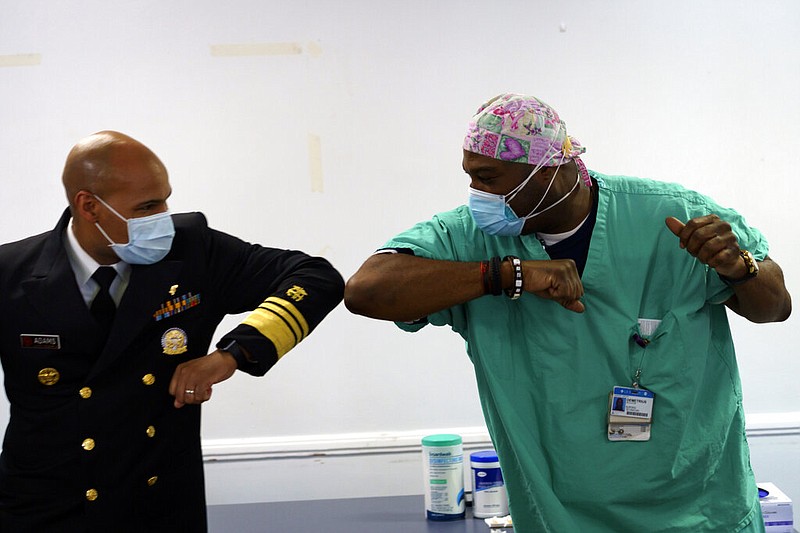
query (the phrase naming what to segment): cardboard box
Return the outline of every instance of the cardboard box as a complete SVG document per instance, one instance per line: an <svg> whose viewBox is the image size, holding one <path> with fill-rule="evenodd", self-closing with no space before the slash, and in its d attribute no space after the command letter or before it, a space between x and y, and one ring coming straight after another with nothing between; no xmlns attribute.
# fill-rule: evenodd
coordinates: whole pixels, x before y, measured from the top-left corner
<svg viewBox="0 0 800 533"><path fill-rule="evenodd" d="M779 489L772 483L756 483L759 489L760 503L766 531L768 533L793 533L793 512L791 500Z"/></svg>

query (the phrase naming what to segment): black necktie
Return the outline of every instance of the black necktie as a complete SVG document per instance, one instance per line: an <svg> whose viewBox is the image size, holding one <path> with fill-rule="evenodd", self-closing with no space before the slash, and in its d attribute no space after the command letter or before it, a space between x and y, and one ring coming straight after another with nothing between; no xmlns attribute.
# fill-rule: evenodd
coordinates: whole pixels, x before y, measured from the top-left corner
<svg viewBox="0 0 800 533"><path fill-rule="evenodd" d="M108 336L114 317L116 310L116 306L110 294L109 289L117 274L113 267L101 266L93 273L92 278L101 286L91 305L90 310L92 315L101 327L105 338Z"/></svg>

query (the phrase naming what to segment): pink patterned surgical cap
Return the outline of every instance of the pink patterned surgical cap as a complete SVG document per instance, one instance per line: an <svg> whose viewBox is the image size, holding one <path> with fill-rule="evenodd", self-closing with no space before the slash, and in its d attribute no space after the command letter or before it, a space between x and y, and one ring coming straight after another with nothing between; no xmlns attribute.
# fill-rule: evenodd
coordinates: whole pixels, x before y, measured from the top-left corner
<svg viewBox="0 0 800 533"><path fill-rule="evenodd" d="M567 134L566 126L553 108L535 97L511 93L505 93L492 98L481 106L471 120L464 140L463 148L468 151L505 161L547 166L557 166L574 158L584 182L592 186L585 166L578 156L587 150L574 138Z"/></svg>

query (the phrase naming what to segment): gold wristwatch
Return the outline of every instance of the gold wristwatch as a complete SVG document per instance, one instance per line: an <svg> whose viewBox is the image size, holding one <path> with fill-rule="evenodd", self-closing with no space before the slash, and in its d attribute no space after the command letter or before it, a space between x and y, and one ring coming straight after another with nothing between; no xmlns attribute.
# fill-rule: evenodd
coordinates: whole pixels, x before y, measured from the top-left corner
<svg viewBox="0 0 800 533"><path fill-rule="evenodd" d="M731 279L722 275L719 276L723 282L730 286L738 285L746 282L756 277L759 272L759 267L757 262L751 253L746 250L740 250L739 253L745 263L748 272L742 277L737 279Z"/></svg>

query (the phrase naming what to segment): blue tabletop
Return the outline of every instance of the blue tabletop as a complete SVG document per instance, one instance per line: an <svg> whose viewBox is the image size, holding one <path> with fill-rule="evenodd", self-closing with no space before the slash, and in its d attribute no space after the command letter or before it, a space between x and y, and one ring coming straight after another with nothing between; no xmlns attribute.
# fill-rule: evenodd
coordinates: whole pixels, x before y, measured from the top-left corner
<svg viewBox="0 0 800 533"><path fill-rule="evenodd" d="M260 533L264 532L289 533L306 533L313 532L336 533L369 532L392 533L512 533L513 529L490 529L482 519L473 518L468 506L465 519L450 521L430 521L425 518L423 496L380 497L355 499L315 500L289 502L218 505L208 506L209 533Z"/></svg>
<svg viewBox="0 0 800 533"><path fill-rule="evenodd" d="M465 519L449 521L432 521L425 518L423 496L379 497L368 498L222 505L208 506L209 533L259 533L267 531L300 533L313 532L338 533L367 532L374 531L382 533L467 533L512 532L512 529L490 529L482 519L473 518L469 507Z"/></svg>

